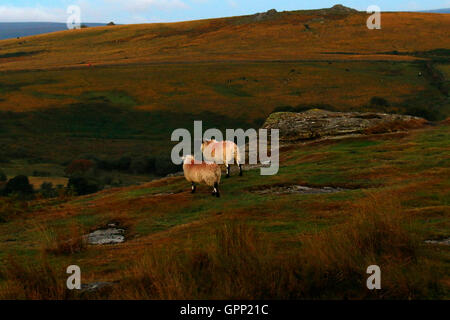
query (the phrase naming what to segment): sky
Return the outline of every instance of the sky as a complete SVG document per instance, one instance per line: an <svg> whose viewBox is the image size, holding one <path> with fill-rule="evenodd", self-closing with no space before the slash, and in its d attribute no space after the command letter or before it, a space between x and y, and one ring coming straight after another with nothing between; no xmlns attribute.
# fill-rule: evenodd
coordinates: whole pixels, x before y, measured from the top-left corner
<svg viewBox="0 0 450 320"><path fill-rule="evenodd" d="M170 22L251 14L266 11L273 8L279 11L288 10L327 8L337 3L363 11L371 5L378 5L382 11L412 11L450 8L450 0L366 0L336 0L332 1L324 0L184 0L0 0L0 22L66 22L69 16L67 10L70 5L75 5L80 8L81 22L95 22L106 23L111 21L122 24L135 23Z"/></svg>

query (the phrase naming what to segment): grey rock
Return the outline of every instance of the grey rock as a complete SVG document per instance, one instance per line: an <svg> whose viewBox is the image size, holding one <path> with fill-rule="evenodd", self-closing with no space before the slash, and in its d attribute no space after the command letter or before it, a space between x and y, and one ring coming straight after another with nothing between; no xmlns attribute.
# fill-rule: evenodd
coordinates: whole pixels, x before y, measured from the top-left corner
<svg viewBox="0 0 450 320"><path fill-rule="evenodd" d="M256 21L260 21L267 20L277 15L278 13L276 9L271 9L266 12L260 13L255 14L254 16Z"/></svg>
<svg viewBox="0 0 450 320"><path fill-rule="evenodd" d="M125 237L124 235L125 231L122 229L113 228L109 228L107 229L103 229L97 230L91 233L87 236L88 243L91 244L95 245L114 244L121 243L125 241Z"/></svg>
<svg viewBox="0 0 450 320"><path fill-rule="evenodd" d="M347 190L342 188L326 187L317 188L298 185L294 185L290 186L277 186L255 191L255 193L262 194L325 194L341 192Z"/></svg>
<svg viewBox="0 0 450 320"><path fill-rule="evenodd" d="M430 244L447 245L447 246L450 245L450 238L446 238L448 239L438 240L426 240L425 243Z"/></svg>
<svg viewBox="0 0 450 320"><path fill-rule="evenodd" d="M180 172L172 173L165 176L168 177L174 177L183 176L184 174L184 172L182 171L178 171Z"/></svg>
<svg viewBox="0 0 450 320"><path fill-rule="evenodd" d="M338 14L343 14L355 13L359 12L355 9L347 7L341 4L337 4L335 5L329 9L329 13Z"/></svg>
<svg viewBox="0 0 450 320"><path fill-rule="evenodd" d="M84 292L92 292L97 291L106 287L109 287L113 285L115 283L111 282L91 282L93 283L83 284L81 286L81 291Z"/></svg>
<svg viewBox="0 0 450 320"><path fill-rule="evenodd" d="M365 134L376 127L377 133L381 133L395 131L400 128L399 124L403 124L406 127L420 126L427 122L426 120L421 118L405 115L377 113L341 112L334 112L317 109L312 109L301 113L285 112L274 113L270 115L263 126L264 129L280 129L280 141L293 141L315 139L328 136L339 136L353 134Z"/></svg>

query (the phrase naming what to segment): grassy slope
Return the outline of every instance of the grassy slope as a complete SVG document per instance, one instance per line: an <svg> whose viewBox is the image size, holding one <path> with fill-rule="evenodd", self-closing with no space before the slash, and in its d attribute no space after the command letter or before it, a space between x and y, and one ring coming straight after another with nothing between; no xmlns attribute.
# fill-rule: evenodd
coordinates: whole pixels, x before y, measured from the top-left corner
<svg viewBox="0 0 450 320"><path fill-rule="evenodd" d="M169 135L176 127L190 127L193 120L203 120L206 127L226 128L231 127L258 127L276 107L325 105L336 110L366 110L429 115L431 119L443 119L450 114L448 102L421 61L429 56L413 54L450 47L445 31L450 22L448 16L416 13L383 13L383 30L369 31L365 24L366 14L343 15L327 14L321 11L282 12L269 20L257 21L251 16L166 24L152 24L83 29L3 41L0 52L0 102L0 162L15 159L59 165L86 155L112 157L116 155L167 154L170 149ZM387 107L369 106L369 100L375 96L383 97L391 104ZM437 67L444 74L448 63L448 52L444 51L443 59ZM10 174L16 172L4 163L3 168ZM410 33L415 33L416 41L410 41Z"/></svg>
<svg viewBox="0 0 450 320"><path fill-rule="evenodd" d="M356 203L368 203L372 195L377 194L382 200L382 206L390 199L398 204L402 218L409 232L415 234L421 242L426 239L438 239L448 237L450 204L449 197L450 132L448 124L416 131L408 134L401 133L297 145L282 150L279 175L267 177L260 176L257 170L248 171L243 177L233 177L222 184L222 198L213 201L207 188L200 188L197 194L191 196L187 182L181 177L163 179L137 187L114 189L75 199L65 203L39 202L33 204L30 212L20 214L9 222L0 224L0 246L1 258L5 259L8 254L14 254L24 258L39 257L45 244L40 230L49 230L66 236L74 225L80 225L86 232L113 222L118 222L126 228L128 241L117 246L91 247L80 253L69 255L49 255L52 264L76 263L82 267L86 281L119 280L123 278L123 269L138 261L149 248L201 248L211 241L211 227L230 220L243 222L266 235L270 243L274 244L279 254L288 256L302 251L302 243L315 234L330 230L347 223L357 209ZM351 190L340 193L327 195L259 195L251 191L279 184L287 185L296 184L319 186L341 186ZM429 264L436 268L435 274L441 284L448 284L449 254L448 248L420 244ZM331 242L325 246L334 247Z"/></svg>
<svg viewBox="0 0 450 320"><path fill-rule="evenodd" d="M448 38L445 31L450 23L450 18L446 15L415 13L383 13L383 29L379 31L368 30L366 26L367 15L363 13L348 15L324 14L302 11L281 13L271 19L256 21L250 17L239 17L166 24L150 24L93 28L56 33L25 38L2 41L1 55L17 52L30 52L27 56L23 54L18 57L5 58L1 66L3 70L59 68L89 63L97 64L126 64L136 62L180 62L244 60L271 60L326 59L337 56L341 59L349 59L353 60L366 59L366 54L371 59L395 59L391 56L377 55L394 51L405 52L426 51L438 48L447 48ZM410 41L411 34L415 34L415 41ZM311 30L306 30L305 23Z"/></svg>
<svg viewBox="0 0 450 320"><path fill-rule="evenodd" d="M442 85L448 85L448 56L434 65L445 78L437 77L420 59L430 59L430 50L450 47L445 31L450 22L448 15L433 15L414 13L384 13L382 31L369 31L365 26L366 14L347 16L321 16L316 12L284 13L272 20L255 23L250 16L171 24L160 24L83 29L1 42L0 63L0 160L15 160L0 167L10 175L34 168L61 175L63 162L89 154L108 157L119 155L168 154L171 129L191 126L193 120L205 120L205 127L232 128L257 126L275 107L326 104L337 110L369 110L409 113L416 105L444 118L450 114L448 103L442 91ZM36 201L27 208L11 208L2 202L2 211L19 212L18 216L0 225L0 256L3 260L10 253L32 262L39 261L46 228L67 237L74 225L80 225L87 231L117 220L127 229L128 242L117 246L91 247L79 253L68 255L49 255L51 265L81 264L85 281L123 279L122 271L149 249L161 247L192 248L206 247L211 241L211 227L225 221L236 219L254 227L268 237L281 255L293 253L315 234L346 224L355 210L355 202L368 202L372 193L378 193L382 199L398 199L402 214L413 221L408 225L419 240L448 237L449 126L440 125L411 133L299 145L282 151L282 166L278 176L262 177L255 170L223 182L221 200L212 202L207 189L193 196L188 192L183 178L169 178L134 187L109 190L90 196L66 200ZM259 195L250 191L276 184L295 184L344 186L353 190L333 195ZM436 267L441 283L448 283L448 250L421 245L430 264ZM391 103L385 108L367 105L373 96L381 96ZM306 23L313 31L304 31Z"/></svg>

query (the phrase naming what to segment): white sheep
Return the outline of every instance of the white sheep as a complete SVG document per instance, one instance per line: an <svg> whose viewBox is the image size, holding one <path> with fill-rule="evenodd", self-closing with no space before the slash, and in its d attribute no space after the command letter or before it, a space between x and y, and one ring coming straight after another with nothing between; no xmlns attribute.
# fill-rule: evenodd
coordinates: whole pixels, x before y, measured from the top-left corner
<svg viewBox="0 0 450 320"><path fill-rule="evenodd" d="M240 151L238 146L234 142L230 141L221 141L219 142L214 139L210 140L205 140L202 144L201 149L204 156L205 160L213 162L217 164L225 164L227 171L227 179L230 175L230 163L234 161L235 164L239 166L240 174L241 177L243 173L242 169L242 165L240 162Z"/></svg>
<svg viewBox="0 0 450 320"><path fill-rule="evenodd" d="M217 164L204 162L199 163L195 163L195 158L191 155L183 157L183 169L186 180L192 183L192 193L195 193L196 189L196 184L204 184L213 187L213 196L220 197L219 185L221 177L221 169Z"/></svg>

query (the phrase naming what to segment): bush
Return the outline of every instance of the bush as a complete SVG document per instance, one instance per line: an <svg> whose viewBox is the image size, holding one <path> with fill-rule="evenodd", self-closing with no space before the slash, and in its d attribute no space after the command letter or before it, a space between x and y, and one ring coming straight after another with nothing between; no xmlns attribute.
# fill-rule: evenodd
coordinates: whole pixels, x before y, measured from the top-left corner
<svg viewBox="0 0 450 320"><path fill-rule="evenodd" d="M57 197L58 195L57 189L53 188L53 184L50 182L43 182L40 188L40 192L42 196L46 198L50 198Z"/></svg>
<svg viewBox="0 0 450 320"><path fill-rule="evenodd" d="M41 234L40 238L43 239L43 246L42 248L44 252L49 253L56 255L68 255L72 254L79 253L87 249L87 239L84 235L83 229L79 226L73 223L63 230L58 232L52 229L41 227Z"/></svg>
<svg viewBox="0 0 450 320"><path fill-rule="evenodd" d="M125 171L129 170L132 160L130 157L121 157L117 162L115 166L117 170L124 171Z"/></svg>
<svg viewBox="0 0 450 320"><path fill-rule="evenodd" d="M148 173L147 162L145 159L134 159L131 163L130 168L130 172L136 174L143 174Z"/></svg>
<svg viewBox="0 0 450 320"><path fill-rule="evenodd" d="M73 190L77 195L85 195L98 192L101 189L97 182L94 181L83 177L71 177L69 180L68 184L68 188Z"/></svg>
<svg viewBox="0 0 450 320"><path fill-rule="evenodd" d="M90 160L82 159L78 159L80 160L75 160L70 163L69 165L65 170L65 172L69 175L80 174L84 174L88 171L94 167L94 162Z"/></svg>
<svg viewBox="0 0 450 320"><path fill-rule="evenodd" d="M143 157L135 158L127 157L123 157L117 160L98 160L96 164L97 168L101 170L110 171L116 170L121 172L125 172L135 174L150 174L160 176L165 176L168 174L180 171L180 168L172 163L171 159L168 157Z"/></svg>
<svg viewBox="0 0 450 320"><path fill-rule="evenodd" d="M4 192L7 196L8 195L15 193L22 195L29 195L33 194L33 187L29 182L28 176L20 175L15 177L8 181L5 187Z"/></svg>
<svg viewBox="0 0 450 320"><path fill-rule="evenodd" d="M155 171L154 173L159 176L165 176L169 174L178 172L181 170L179 166L173 164L171 158L157 158L155 162Z"/></svg>
<svg viewBox="0 0 450 320"><path fill-rule="evenodd" d="M436 121L440 119L441 115L439 111L432 110L426 107L414 107L409 109L406 113L413 116L420 117L426 119L430 121Z"/></svg>
<svg viewBox="0 0 450 320"><path fill-rule="evenodd" d="M7 177L5 173L2 171L0 171L0 182L5 182L7 181Z"/></svg>

